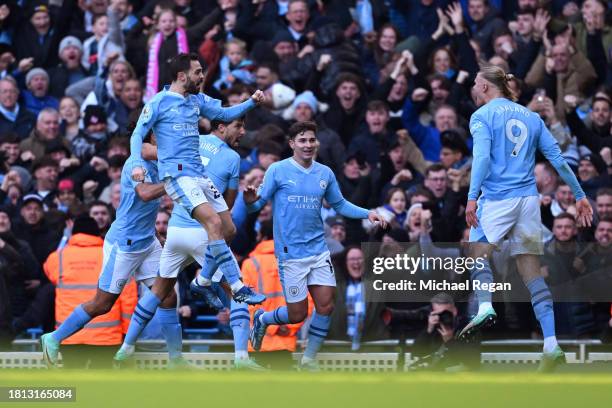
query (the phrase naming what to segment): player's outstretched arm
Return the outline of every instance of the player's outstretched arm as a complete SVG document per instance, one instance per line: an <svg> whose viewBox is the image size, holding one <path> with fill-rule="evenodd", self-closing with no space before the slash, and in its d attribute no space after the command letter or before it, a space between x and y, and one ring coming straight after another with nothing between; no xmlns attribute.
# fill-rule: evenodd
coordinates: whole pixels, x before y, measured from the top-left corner
<svg viewBox="0 0 612 408"><path fill-rule="evenodd" d="M163 196L166 192L165 193L164 183L148 183L144 182L139 184L135 187L135 191L141 200L146 202L154 200Z"/></svg>
<svg viewBox="0 0 612 408"><path fill-rule="evenodd" d="M256 187L252 185L248 185L245 189L243 193L243 197L244 201L247 206L247 212L250 213L257 212L265 205L266 201L258 195Z"/></svg>
<svg viewBox="0 0 612 408"><path fill-rule="evenodd" d="M276 174L277 163L270 166L266 171L262 184L257 188L253 185L248 185L243 194L244 200L247 205L247 212L252 213L258 211L273 197L278 187L278 185L275 174Z"/></svg>
<svg viewBox="0 0 612 408"><path fill-rule="evenodd" d="M230 122L242 116L264 100L264 93L258 89L248 100L237 105L229 107L221 107L221 101L209 97L204 94L199 94L201 115L211 120L219 120L225 122Z"/></svg>

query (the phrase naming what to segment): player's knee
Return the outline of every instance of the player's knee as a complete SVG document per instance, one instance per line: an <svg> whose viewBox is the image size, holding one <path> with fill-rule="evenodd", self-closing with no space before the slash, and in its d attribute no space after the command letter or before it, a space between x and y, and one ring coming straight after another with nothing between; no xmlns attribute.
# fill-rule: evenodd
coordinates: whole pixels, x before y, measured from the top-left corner
<svg viewBox="0 0 612 408"><path fill-rule="evenodd" d="M232 223L229 225L225 225L224 228L224 237L227 242L232 242L235 237L237 233L237 231L236 226Z"/></svg>
<svg viewBox="0 0 612 408"><path fill-rule="evenodd" d="M307 315L307 309L299 309L297 310L289 310L288 314L289 322L293 324L302 322L306 319Z"/></svg>
<svg viewBox="0 0 612 408"><path fill-rule="evenodd" d="M94 316L98 316L103 315L107 313L112 309L113 303L112 303L105 301L95 301L91 304L90 311L90 315Z"/></svg>
<svg viewBox="0 0 612 408"><path fill-rule="evenodd" d="M331 301L327 304L321 305L316 307L316 313L320 315L327 316L331 315L333 313L334 309L334 305Z"/></svg>
<svg viewBox="0 0 612 408"><path fill-rule="evenodd" d="M213 216L208 217L205 221L205 226L208 233L211 238L217 236L222 236L223 226L221 219L217 214Z"/></svg>
<svg viewBox="0 0 612 408"><path fill-rule="evenodd" d="M172 308L176 307L177 303L177 298L176 293L173 289L163 300L160 305L161 307L166 309L168 308Z"/></svg>

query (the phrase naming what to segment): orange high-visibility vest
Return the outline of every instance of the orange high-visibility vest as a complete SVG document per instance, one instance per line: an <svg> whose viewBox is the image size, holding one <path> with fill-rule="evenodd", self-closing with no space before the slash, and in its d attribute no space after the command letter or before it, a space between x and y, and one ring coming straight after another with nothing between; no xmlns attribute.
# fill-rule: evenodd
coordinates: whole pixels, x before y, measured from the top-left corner
<svg viewBox="0 0 612 408"><path fill-rule="evenodd" d="M267 298L263 304L256 306L249 306L252 322L253 314L258 308L262 308L266 311L272 311L279 307L286 305L279 274L277 261L274 252L274 244L272 240L260 242L250 254L248 258L242 263L242 275L245 285L251 286L259 293L264 294ZM282 350L295 351L297 338L297 334L303 323L285 325L289 330L288 336L282 336L278 334L280 326L272 325L268 326L263 342L261 351L275 351ZM313 302L309 295L309 314L312 310ZM249 343L249 352L254 350Z"/></svg>
<svg viewBox="0 0 612 408"><path fill-rule="evenodd" d="M66 246L50 254L43 266L44 271L49 279L55 286L55 315L57 327L68 317L77 306L92 299L95 295L98 285L98 279L102 269L103 259L103 238L86 234L78 233L71 237ZM85 325L83 329L63 341L62 344L114 345L120 345L123 337L137 301L137 288L133 280L124 287L122 293L108 314L99 316Z"/></svg>

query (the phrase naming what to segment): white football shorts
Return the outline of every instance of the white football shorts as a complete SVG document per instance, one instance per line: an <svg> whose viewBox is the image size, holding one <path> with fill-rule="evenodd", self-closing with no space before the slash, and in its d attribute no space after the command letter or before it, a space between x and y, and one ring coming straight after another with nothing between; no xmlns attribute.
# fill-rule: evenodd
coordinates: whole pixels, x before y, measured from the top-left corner
<svg viewBox="0 0 612 408"><path fill-rule="evenodd" d="M543 239L539 197L535 196L509 198L502 200L493 200L479 199L477 213L479 224L476 228L472 227L470 231L470 242L488 242L497 246L507 236L510 242L512 255L529 254L539 255L543 254Z"/></svg>
<svg viewBox="0 0 612 408"><path fill-rule="evenodd" d="M120 250L118 243L112 244L105 241L103 247L103 262L102 271L99 278L98 287L105 292L116 294L120 294L123 288L133 274L136 281L145 281L149 279L153 280L157 276L162 248L156 237L151 245L147 248L141 251L135 252L125 252Z"/></svg>
<svg viewBox="0 0 612 408"><path fill-rule="evenodd" d="M316 285L335 287L336 283L335 272L331 261L330 252L327 251L322 254L298 259L278 260L279 273L284 293L285 299L287 303L294 303L299 302L307 298L308 292L307 286Z"/></svg>

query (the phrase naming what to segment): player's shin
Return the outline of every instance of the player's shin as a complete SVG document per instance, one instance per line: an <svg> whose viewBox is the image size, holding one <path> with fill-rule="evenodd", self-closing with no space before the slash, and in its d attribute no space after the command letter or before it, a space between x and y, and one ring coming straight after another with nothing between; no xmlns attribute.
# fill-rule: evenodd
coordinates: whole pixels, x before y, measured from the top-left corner
<svg viewBox="0 0 612 408"><path fill-rule="evenodd" d="M174 360L180 358L182 355L182 329L178 317L177 311L175 307L169 308L163 308L159 307L157 312L159 315L159 320L161 324L161 330L166 340L170 360Z"/></svg>
<svg viewBox="0 0 612 408"><path fill-rule="evenodd" d="M207 286L211 285L212 281L212 277L214 273L217 268L217 263L214 256L213 256L209 246L207 246L205 257L204 265L202 265L202 269L200 273L196 277L197 284L201 286Z"/></svg>
<svg viewBox="0 0 612 408"><path fill-rule="evenodd" d="M474 268L471 273L471 278L479 307L478 314L480 314L492 308L492 295L490 291L485 288L489 287L493 282L493 274L488 259L484 258L481 261L482 268Z"/></svg>
<svg viewBox="0 0 612 408"><path fill-rule="evenodd" d="M328 333L330 322L330 316L322 315L318 314L315 309L310 325L308 335L308 343L302 359L302 364L304 364L316 360L316 355L320 349Z"/></svg>
<svg viewBox="0 0 612 408"><path fill-rule="evenodd" d="M239 303L232 300L231 302L230 325L233 333L235 354L235 360L241 360L248 359L248 341L250 326L249 328L250 318L248 307L245 303Z"/></svg>
<svg viewBox="0 0 612 408"><path fill-rule="evenodd" d="M272 311L263 313L260 318L261 322L266 325L284 325L290 323L289 318L288 309L286 306L282 306Z"/></svg>
<svg viewBox="0 0 612 408"><path fill-rule="evenodd" d="M84 309L82 305L78 305L69 316L52 334L52 338L59 343L84 327L92 318Z"/></svg>
<svg viewBox="0 0 612 408"><path fill-rule="evenodd" d="M237 292L239 290L244 286L240 280L240 271L237 263L230 249L224 240L216 240L209 243L208 248L215 259L218 267L220 269L230 285L233 293Z"/></svg>
<svg viewBox="0 0 612 408"><path fill-rule="evenodd" d="M152 291L148 290L139 301L133 313L124 342L125 345L134 347L137 339L144 328L153 317L161 301Z"/></svg>
<svg viewBox="0 0 612 408"><path fill-rule="evenodd" d="M531 295L531 301L533 309L542 329L544 340L544 352L549 353L553 351L558 345L555 332L555 325L552 295L543 277L538 277L526 283Z"/></svg>

